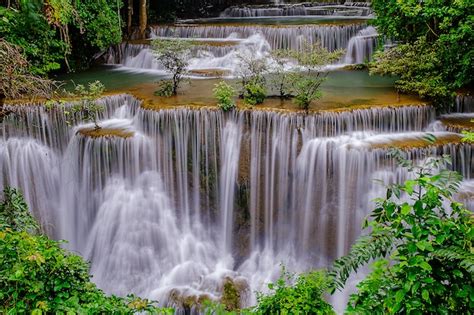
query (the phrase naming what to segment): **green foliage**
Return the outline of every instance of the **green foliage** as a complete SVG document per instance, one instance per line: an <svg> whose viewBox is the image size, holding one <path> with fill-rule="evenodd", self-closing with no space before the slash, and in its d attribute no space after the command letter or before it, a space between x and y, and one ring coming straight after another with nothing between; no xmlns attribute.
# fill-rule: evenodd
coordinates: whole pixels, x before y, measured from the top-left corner
<svg viewBox="0 0 474 315"><path fill-rule="evenodd" d="M60 39L56 30L51 28L42 12L42 1L20 1L18 9L9 9L0 6L0 33L5 40L21 47L24 54L31 64L31 72L35 74L39 74L43 75L47 73L60 68L61 63L68 50L68 45Z"/></svg>
<svg viewBox="0 0 474 315"><path fill-rule="evenodd" d="M77 2L76 8L80 21L78 26L83 28L86 42L99 50L103 50L107 48L111 45L120 43L122 38L121 27L122 27L120 17L117 12L122 6L122 1L110 0L83 0Z"/></svg>
<svg viewBox="0 0 474 315"><path fill-rule="evenodd" d="M303 67L305 71L292 74L291 78L292 86L293 86L292 93L295 97L294 100L297 105L308 112L311 102L321 97L320 86L325 80L328 73L321 68L327 65L333 63L340 59L344 53L343 49L330 52L319 43L313 44L306 42L300 50L291 52L290 56L297 61L299 65Z"/></svg>
<svg viewBox="0 0 474 315"><path fill-rule="evenodd" d="M249 105L255 105L263 103L266 97L267 92L265 86L262 82L260 82L257 80L251 80L245 84L244 87L244 92L243 94L244 102Z"/></svg>
<svg viewBox="0 0 474 315"><path fill-rule="evenodd" d="M58 242L53 241L43 234L34 235L29 232L37 229L37 225L29 214L22 196L15 189L5 189L4 194L4 199L0 206L0 266L0 312L7 314L29 313L34 314L60 313L85 314L111 313L130 314L138 312L172 314L173 310L161 309L157 308L154 303L131 295L126 298L108 297L91 282L87 263L79 256L69 253L60 247ZM19 219L12 219L16 215Z"/></svg>
<svg viewBox="0 0 474 315"><path fill-rule="evenodd" d="M395 75L399 77L396 83L396 88L402 92L412 94L417 94L423 98L437 99L438 103L446 98L449 103L453 94L452 90L445 83L442 74L438 71L443 66L442 61L438 55L438 47L434 44L427 44L425 40L420 40L412 44L401 44L397 46L375 54L374 59L370 64L370 74Z"/></svg>
<svg viewBox="0 0 474 315"><path fill-rule="evenodd" d="M321 271L314 271L300 275L296 278L283 268L281 277L274 283L269 283L270 294L266 295L259 293L257 296L258 305L253 310L254 313L261 314L335 314L331 305L324 300L323 296L328 290L330 283L330 279Z"/></svg>
<svg viewBox="0 0 474 315"><path fill-rule="evenodd" d="M268 64L266 58L259 58L253 55L241 54L238 56L240 64L240 71L239 76L241 80L241 84L242 88L240 96L244 98L244 100L247 104L252 105L263 103L266 96L266 79L264 75L268 70Z"/></svg>
<svg viewBox="0 0 474 315"><path fill-rule="evenodd" d="M15 189L10 188L6 187L3 192L4 196L3 200L0 204L0 230L6 230L7 228L11 229L15 231L23 231L33 233L38 233L40 230L39 226L35 220L31 215L25 202L22 195Z"/></svg>
<svg viewBox="0 0 474 315"><path fill-rule="evenodd" d="M415 1L376 0L371 3L377 17L374 22L381 34L400 41L406 44L413 44L417 47L411 49L419 55L416 59L428 63L429 73L422 78L426 86L432 86L436 80L450 92L458 88L469 85L472 80L472 64L474 57L474 35L472 19L474 4L471 0L431 1L419 2ZM405 75L405 81L410 80L414 85L419 79L420 71L415 71L413 77ZM431 97L436 98L439 93L436 89ZM406 61L414 60L406 56ZM415 67L421 70L422 64ZM424 45L415 44L423 41ZM425 53L429 56L424 58Z"/></svg>
<svg viewBox="0 0 474 315"><path fill-rule="evenodd" d="M462 140L463 142L474 143L474 132L470 131L462 131L462 132L464 136ZM474 120L471 121L474 122Z"/></svg>
<svg viewBox="0 0 474 315"><path fill-rule="evenodd" d="M0 32L6 41L20 46L32 66L31 71L36 74L46 74L52 71L60 69L63 64L69 67L68 57L72 54L74 58L74 65L79 65L84 61L89 62L95 53L121 41L121 28L118 10L123 2L114 0L102 0L98 1L86 0L82 1L60 0L39 1L35 0L12 1L10 8L0 7Z"/></svg>
<svg viewBox="0 0 474 315"><path fill-rule="evenodd" d="M221 304L225 305L225 310L230 311L236 310L240 309L240 293L234 282L230 279L226 279L224 283L223 290L222 298L221 299Z"/></svg>
<svg viewBox="0 0 474 315"><path fill-rule="evenodd" d="M319 99L322 95L320 90L320 86L325 80L325 76L311 75L294 74L293 79L294 83L293 84L294 101L302 110L308 111L310 105L312 101Z"/></svg>
<svg viewBox="0 0 474 315"><path fill-rule="evenodd" d="M233 99L235 95L235 91L233 87L225 82L223 81L222 81L217 84L216 84L214 90L213 88L214 95L217 99L218 103L218 107L224 111L228 111L234 109L235 107L235 103Z"/></svg>
<svg viewBox="0 0 474 315"><path fill-rule="evenodd" d="M351 270L356 271L371 260L375 259L372 272L358 286L358 292L351 296L347 311L354 314L369 313L440 313L445 314L457 312L469 315L474 307L474 288L473 284L474 266L474 234L472 214L461 205L451 198L459 186L461 175L443 168L450 163L449 157L429 158L420 166L414 166L412 162L404 159L400 152L394 152L394 157L416 176L402 184L393 184L388 187L386 197L376 199L376 208L371 215L372 220L364 222L364 228L368 229L368 235L360 238L352 248L348 255L337 260L331 272L336 288L341 288ZM432 170L442 169L436 173Z"/></svg>
<svg viewBox="0 0 474 315"><path fill-rule="evenodd" d="M70 124L76 121L81 120L87 122L94 122L96 130L102 128L98 125L97 118L97 114L104 110L103 106L96 101L105 91L105 86L99 81L93 81L86 86L84 85L76 85L74 92L69 96L80 99L70 107L65 106L66 101L64 99L54 100L50 100L45 103L45 109L49 111L52 110L58 110L63 112L67 118L67 123Z"/></svg>
<svg viewBox="0 0 474 315"><path fill-rule="evenodd" d="M158 84L158 91L157 89L154 93L154 95L158 96L167 97L171 97L173 94L173 82L170 80L161 80Z"/></svg>
<svg viewBox="0 0 474 315"><path fill-rule="evenodd" d="M180 84L187 71L191 54L192 43L182 40L157 39L152 42L152 46L155 57L172 76L173 88L172 95L176 95Z"/></svg>
<svg viewBox="0 0 474 315"><path fill-rule="evenodd" d="M89 83L88 87L81 85L77 85L75 88L75 95L80 98L80 101L71 108L71 113L75 116L79 116L83 121L94 122L96 129L101 129L97 122L97 113L103 110L103 106L98 103L97 100L103 93L105 90L105 86L99 81L94 81L96 82Z"/></svg>

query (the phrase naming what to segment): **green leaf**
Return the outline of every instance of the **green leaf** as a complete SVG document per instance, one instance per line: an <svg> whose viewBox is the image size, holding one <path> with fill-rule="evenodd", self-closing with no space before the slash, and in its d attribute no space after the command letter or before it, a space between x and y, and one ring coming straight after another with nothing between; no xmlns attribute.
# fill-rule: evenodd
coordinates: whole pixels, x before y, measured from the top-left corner
<svg viewBox="0 0 474 315"><path fill-rule="evenodd" d="M429 301L429 292L425 289L423 289L422 292L422 297L425 301Z"/></svg>

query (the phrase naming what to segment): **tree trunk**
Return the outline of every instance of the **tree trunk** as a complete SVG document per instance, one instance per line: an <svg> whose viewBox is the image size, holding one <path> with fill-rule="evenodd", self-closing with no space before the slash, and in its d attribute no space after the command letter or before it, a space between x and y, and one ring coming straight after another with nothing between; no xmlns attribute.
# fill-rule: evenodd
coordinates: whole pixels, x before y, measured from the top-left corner
<svg viewBox="0 0 474 315"><path fill-rule="evenodd" d="M145 37L145 33L147 26L147 1L145 0L140 0L139 13L139 31L140 39L144 39Z"/></svg>
<svg viewBox="0 0 474 315"><path fill-rule="evenodd" d="M128 12L127 29L127 33L128 37L131 37L132 33L132 23L133 11L133 7L134 1L132 0L128 0Z"/></svg>

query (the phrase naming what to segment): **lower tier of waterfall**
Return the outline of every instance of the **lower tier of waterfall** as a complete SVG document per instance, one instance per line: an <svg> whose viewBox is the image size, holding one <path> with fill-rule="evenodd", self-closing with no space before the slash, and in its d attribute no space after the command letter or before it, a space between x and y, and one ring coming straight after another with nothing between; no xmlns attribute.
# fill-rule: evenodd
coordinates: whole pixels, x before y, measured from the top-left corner
<svg viewBox="0 0 474 315"><path fill-rule="evenodd" d="M0 151L0 186L12 185L22 190L31 209L51 236L68 241L67 247L90 260L95 282L108 293L125 295L131 292L192 313L199 311L190 305L206 297L217 299L221 296L224 282L232 280L240 292L242 307L255 304L255 291L264 290L268 282L277 279L282 264L294 272L327 266L337 257L344 254L360 233L361 222L373 207L372 199L384 194L384 187L374 180L379 179L386 183L401 182L410 176L388 153L390 146L404 143L402 149L409 158L420 161L428 157L449 154L453 161L452 168L463 174L465 180L457 197L473 209L474 145L460 142L458 133L446 131L432 131L440 143L421 145L425 132L435 120L433 108L425 106L387 107L307 114L249 110L226 113L210 108L192 109L180 108L155 111L142 109L140 101L128 95L115 95L101 99L106 109L100 114L102 134L96 137L84 132L93 125L76 123L70 128L62 112L48 111L37 105L8 107L17 114L6 118L1 130ZM338 297L333 304L342 305L345 299Z"/></svg>

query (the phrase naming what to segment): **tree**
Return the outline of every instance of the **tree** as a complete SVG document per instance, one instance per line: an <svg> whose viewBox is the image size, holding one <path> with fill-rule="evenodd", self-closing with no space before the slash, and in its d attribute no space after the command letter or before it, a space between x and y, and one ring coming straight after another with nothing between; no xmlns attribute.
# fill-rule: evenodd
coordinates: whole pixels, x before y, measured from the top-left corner
<svg viewBox="0 0 474 315"><path fill-rule="evenodd" d="M131 295L125 298L113 296L108 296L90 281L89 266L82 258L61 248L60 243L52 240L42 233L40 228L30 213L22 196L17 190L8 188L4 190L4 197L0 204L0 263L2 267L0 271L0 313L10 314L27 313L35 314L62 313L97 314L114 313L125 314L146 313L161 314L174 314L173 310L157 308L154 302Z"/></svg>
<svg viewBox="0 0 474 315"><path fill-rule="evenodd" d="M362 266L375 259L372 272L358 286L358 292L351 296L348 308L348 313L424 313L457 313L470 314L474 306L473 294L474 254L473 250L474 234L472 213L467 210L452 197L459 187L461 176L457 173L444 168L450 163L449 157L429 158L419 167L403 158L400 152L394 151L394 156L402 165L415 174L415 177L402 184L393 184L388 187L386 197L376 199L376 209L371 214L372 220L364 222L364 227L368 229L368 234L358 239L348 254L335 262L331 274L335 280L335 288L341 288L352 271L356 271Z"/></svg>
<svg viewBox="0 0 474 315"><path fill-rule="evenodd" d="M290 55L303 68L301 72L293 73L292 76L293 87L292 92L295 102L298 106L308 112L311 102L321 97L320 86L325 80L328 74L328 72L324 70L324 66L331 64L340 59L344 52L343 50L338 50L330 52L318 43L312 44L306 42L302 45L302 49L297 51L292 51Z"/></svg>
<svg viewBox="0 0 474 315"><path fill-rule="evenodd" d="M439 58L436 45L428 45L425 40L421 39L412 44L401 44L392 48L386 49L385 51L376 53L373 60L370 64L370 74L389 75L395 75L399 77L394 86L400 91L404 93L417 94L423 98L437 99L440 104L442 99L451 102L452 91L444 82L442 75L438 70L442 66L442 62Z"/></svg>
<svg viewBox="0 0 474 315"><path fill-rule="evenodd" d="M474 6L473 2L469 0L433 1L421 1L374 0L372 4L376 17L374 22L381 35L394 39L406 45L414 45L411 49L404 47L398 51L407 53L401 57L407 63L407 67L415 67L414 71L404 75L402 87L412 86L412 91L416 92L415 85L422 79L424 87L422 90L425 96L436 102L439 95L439 89L425 89L425 87L435 87L441 84L446 90L446 96L450 96L451 92L459 88L467 86L472 82L472 75L474 52L474 33L472 21ZM385 50L388 56L379 55L379 57L399 64L403 61L397 60L397 55L389 50ZM427 74L420 72L422 67L430 68ZM415 65L418 60L427 65ZM426 53L427 57L423 57Z"/></svg>
<svg viewBox="0 0 474 315"><path fill-rule="evenodd" d="M128 0L127 15L127 33L129 37L132 33L132 22L134 10L133 9L134 1L132 0Z"/></svg>
<svg viewBox="0 0 474 315"><path fill-rule="evenodd" d="M252 105L261 104L265 100L267 91L266 90L266 79L264 75L268 70L268 63L266 57L258 57L252 54L240 54L238 56L240 65L239 72L242 87L241 96L246 104Z"/></svg>
<svg viewBox="0 0 474 315"><path fill-rule="evenodd" d="M164 87L160 91L165 92L171 88L170 95L177 95L178 89L183 78L187 71L191 54L192 43L183 40L167 39L157 39L152 42L152 46L155 57L172 76L171 87L166 88L166 82ZM161 93L168 97L167 93Z"/></svg>
<svg viewBox="0 0 474 315"><path fill-rule="evenodd" d="M272 70L273 77L271 83L277 88L279 96L282 99L291 97L292 84L294 83L292 79L292 74L286 68L287 63L291 60L291 50L285 49L272 50L271 54L274 64Z"/></svg>
<svg viewBox="0 0 474 315"><path fill-rule="evenodd" d="M139 31L140 39L144 39L145 37L145 33L147 26L147 1L145 0L140 0L139 5Z"/></svg>
<svg viewBox="0 0 474 315"><path fill-rule="evenodd" d="M36 74L44 75L59 69L65 65L67 69L87 66L96 53L107 48L111 45L121 42L121 24L119 12L122 1L112 0L86 0L82 1L62 0L47 1L32 0L28 1L15 1L8 7L0 6L0 33L5 40L21 47L24 54L31 64L31 71Z"/></svg>
<svg viewBox="0 0 474 315"><path fill-rule="evenodd" d="M4 103L6 98L13 99L23 97L50 97L55 87L55 83L52 81L33 74L31 72L31 66L22 53L19 47L11 44L0 38L0 116L7 114L4 110Z"/></svg>

